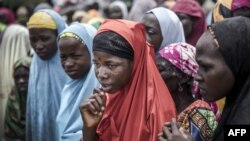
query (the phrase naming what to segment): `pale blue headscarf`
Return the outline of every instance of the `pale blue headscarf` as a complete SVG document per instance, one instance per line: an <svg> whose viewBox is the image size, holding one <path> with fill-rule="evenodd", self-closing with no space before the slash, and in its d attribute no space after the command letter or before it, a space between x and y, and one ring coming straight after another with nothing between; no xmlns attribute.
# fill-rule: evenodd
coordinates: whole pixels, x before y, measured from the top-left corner
<svg viewBox="0 0 250 141"><path fill-rule="evenodd" d="M68 81L63 90L62 94L60 110L59 110L56 121L57 121L57 125L58 141L78 141L81 139L82 135L83 122L82 121L80 112L79 108L81 103L91 95L92 95L94 87L95 88L100 87L100 85L98 81L95 76L94 67L92 64L89 72L84 75L83 78L79 79L72 79ZM94 35L96 34L96 30L90 25L82 24L78 23L74 23L69 26L69 27L65 29L62 33L66 32L70 32L75 34L82 39L85 43L91 55L91 60L93 59L92 52L92 47Z"/></svg>
<svg viewBox="0 0 250 141"><path fill-rule="evenodd" d="M162 34L163 40L162 42L159 50L164 47L172 43L185 42L185 37L183 27L181 22L176 14L170 10L166 8L160 7L158 7L146 12L147 13L153 13L156 17L159 22Z"/></svg>
<svg viewBox="0 0 250 141"><path fill-rule="evenodd" d="M26 141L56 141L56 117L60 106L61 92L67 80L69 79L67 75L64 71L61 64L59 55L59 51L58 49L54 56L48 60L43 60L39 58L36 53L34 54L30 70L29 84L28 91L27 107L26 122ZM40 10L49 14L53 19L56 23L57 31L58 36L62 32L66 25L64 21L61 16L52 10Z"/></svg>

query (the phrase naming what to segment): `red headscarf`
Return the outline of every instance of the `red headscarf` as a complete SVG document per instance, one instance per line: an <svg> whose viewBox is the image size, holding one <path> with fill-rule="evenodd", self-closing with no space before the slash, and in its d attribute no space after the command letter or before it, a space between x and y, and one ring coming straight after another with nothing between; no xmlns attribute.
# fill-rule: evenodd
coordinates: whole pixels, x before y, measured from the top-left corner
<svg viewBox="0 0 250 141"><path fill-rule="evenodd" d="M15 22L15 18L14 14L10 9L6 8L0 8L0 13L2 13L7 19L7 24L11 24Z"/></svg>
<svg viewBox="0 0 250 141"><path fill-rule="evenodd" d="M101 121L97 129L98 136L100 141L155 141L159 132L160 132L165 121L169 121L176 116L175 106L171 96L161 76L156 67L154 59L150 53L153 48L147 47L145 37L144 26L140 23L123 20L105 20L99 29L97 34L106 31L112 31L117 33L126 39L132 47L134 51L133 69L131 79L129 83L125 87L114 94L106 94L107 100L105 111Z"/></svg>
<svg viewBox="0 0 250 141"><path fill-rule="evenodd" d="M207 23L206 25L205 15L200 5L194 0L179 0L181 1L177 1L176 3L171 10L173 10L176 14L181 13L186 14L190 16L194 19L193 22L193 30L191 34L186 40L186 42L194 46L196 45L196 43L200 37L206 29Z"/></svg>

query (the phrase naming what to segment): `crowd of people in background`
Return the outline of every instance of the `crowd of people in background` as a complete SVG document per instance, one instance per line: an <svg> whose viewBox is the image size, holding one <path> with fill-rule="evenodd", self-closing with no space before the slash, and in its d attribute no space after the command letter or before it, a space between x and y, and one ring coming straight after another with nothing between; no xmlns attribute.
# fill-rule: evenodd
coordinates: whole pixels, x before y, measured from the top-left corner
<svg viewBox="0 0 250 141"><path fill-rule="evenodd" d="M25 5L19 5L16 9L6 6L0 7L0 141L157 141L223 141L225 132L224 127L231 124L244 125L250 125L250 66L248 58L250 51L250 0L244 0L102 0L61 0L38 3L32 7Z"/></svg>

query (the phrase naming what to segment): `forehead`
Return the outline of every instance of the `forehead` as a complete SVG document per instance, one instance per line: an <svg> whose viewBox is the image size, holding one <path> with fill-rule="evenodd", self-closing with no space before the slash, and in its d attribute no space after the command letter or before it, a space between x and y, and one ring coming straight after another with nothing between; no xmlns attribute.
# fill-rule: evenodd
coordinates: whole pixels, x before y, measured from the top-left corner
<svg viewBox="0 0 250 141"><path fill-rule="evenodd" d="M94 61L112 61L121 62L127 60L127 59L122 58L108 53L100 51L93 51L94 59Z"/></svg>
<svg viewBox="0 0 250 141"><path fill-rule="evenodd" d="M29 68L25 66L21 65L22 66L18 66L17 69L16 67L14 73L17 74L25 72L29 72Z"/></svg>
<svg viewBox="0 0 250 141"><path fill-rule="evenodd" d="M59 48L62 49L63 52L65 50L66 52L65 48L66 50L67 48L67 52L71 52L86 51L84 50L88 51L88 49L85 43L83 42L85 41L80 42L80 41L72 37L66 37L59 40Z"/></svg>
<svg viewBox="0 0 250 141"><path fill-rule="evenodd" d="M145 26L156 26L154 27L159 28L160 27L159 22L155 15L152 13L148 13L144 15L142 19L142 23L143 22Z"/></svg>
<svg viewBox="0 0 250 141"><path fill-rule="evenodd" d="M42 35L40 34L51 35L55 35L56 31L56 30L44 28L31 28L30 30L29 28L29 32L31 36Z"/></svg>
<svg viewBox="0 0 250 141"><path fill-rule="evenodd" d="M209 32L205 32L200 38L197 43L196 46L196 58L197 62L201 60L213 60L218 59L223 60L222 56L219 51L219 48L216 46L212 36Z"/></svg>
<svg viewBox="0 0 250 141"><path fill-rule="evenodd" d="M117 12L120 12L121 10L122 9L118 6L116 5L114 6L109 8L109 10Z"/></svg>

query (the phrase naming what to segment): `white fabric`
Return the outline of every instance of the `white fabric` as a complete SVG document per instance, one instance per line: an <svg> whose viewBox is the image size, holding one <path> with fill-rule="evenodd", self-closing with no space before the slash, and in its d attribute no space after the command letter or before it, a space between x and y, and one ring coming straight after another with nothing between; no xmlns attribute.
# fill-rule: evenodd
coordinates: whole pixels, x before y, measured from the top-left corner
<svg viewBox="0 0 250 141"><path fill-rule="evenodd" d="M9 93L10 94L11 90L14 85L13 74L13 66L15 62L21 58L26 58L31 49L31 47L29 39L29 34L28 29L20 25L14 24L7 27L5 32L4 33L1 44L0 49L0 106L0 137L3 136L4 126L3 128L4 123L5 111L8 98Z"/></svg>
<svg viewBox="0 0 250 141"><path fill-rule="evenodd" d="M128 10L126 4L122 1L115 1L110 4L110 8L117 6L121 9L123 17L121 18L123 19L127 19L128 17Z"/></svg>
<svg viewBox="0 0 250 141"><path fill-rule="evenodd" d="M185 37L183 27L181 22L176 14L172 11L166 8L161 7L155 8L145 13L152 13L155 15L159 22L162 34L163 40L161 44L160 49L172 43L185 42Z"/></svg>

